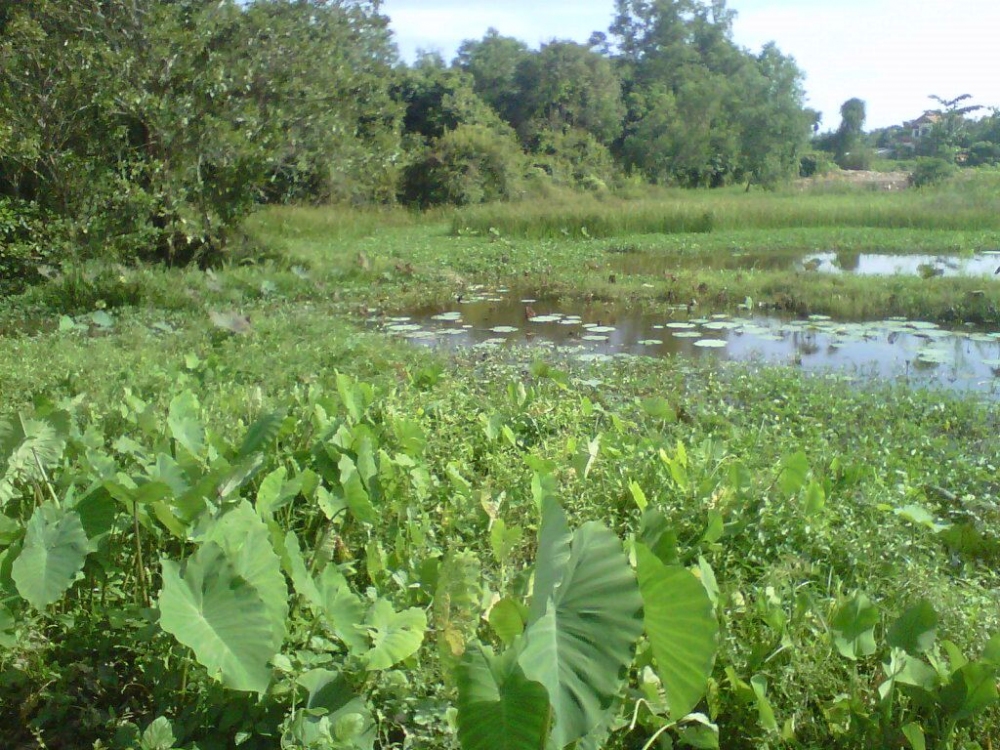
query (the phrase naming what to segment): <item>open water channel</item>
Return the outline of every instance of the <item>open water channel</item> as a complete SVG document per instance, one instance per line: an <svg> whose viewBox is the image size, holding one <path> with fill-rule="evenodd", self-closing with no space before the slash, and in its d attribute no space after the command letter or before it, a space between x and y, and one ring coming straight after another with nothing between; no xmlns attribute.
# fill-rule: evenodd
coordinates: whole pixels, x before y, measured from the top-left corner
<svg viewBox="0 0 1000 750"><path fill-rule="evenodd" d="M930 322L895 319L861 322L838 322L820 315L801 320L760 314L747 310L740 315L690 313L683 307L658 315L602 303L577 305L479 288L462 297L451 309L423 309L401 316L371 321L385 331L420 345L449 348L501 349L507 347L543 347L580 360L599 360L619 356L684 356L793 365L808 371L836 371L857 378L903 379L916 385L977 392L990 397L1000 397L1000 331L964 329L949 330Z"/></svg>

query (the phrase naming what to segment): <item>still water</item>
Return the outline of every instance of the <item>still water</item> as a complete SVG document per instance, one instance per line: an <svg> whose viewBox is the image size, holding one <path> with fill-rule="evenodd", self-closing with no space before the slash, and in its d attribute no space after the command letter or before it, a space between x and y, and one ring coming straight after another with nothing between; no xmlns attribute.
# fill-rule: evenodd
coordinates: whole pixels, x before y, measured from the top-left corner
<svg viewBox="0 0 1000 750"><path fill-rule="evenodd" d="M373 321L383 330L421 345L449 348L545 347L582 360L598 360L616 356L686 356L795 365L807 371L838 371L852 376L904 379L914 384L1000 395L1000 331L948 330L928 322L898 319L848 323L817 316L802 320L747 313L741 316L688 314L683 307L660 316L602 303L574 306L562 302L513 296L505 292L476 291L449 309L421 309L407 315Z"/></svg>
<svg viewBox="0 0 1000 750"><path fill-rule="evenodd" d="M971 255L937 254L904 255L880 253L832 252L792 255L776 253L744 253L668 254L646 253L621 254L611 260L610 266L619 273L659 275L682 269L786 271L793 270L808 272L870 276L908 275L930 277L992 277L1000 274L1000 251L981 252Z"/></svg>

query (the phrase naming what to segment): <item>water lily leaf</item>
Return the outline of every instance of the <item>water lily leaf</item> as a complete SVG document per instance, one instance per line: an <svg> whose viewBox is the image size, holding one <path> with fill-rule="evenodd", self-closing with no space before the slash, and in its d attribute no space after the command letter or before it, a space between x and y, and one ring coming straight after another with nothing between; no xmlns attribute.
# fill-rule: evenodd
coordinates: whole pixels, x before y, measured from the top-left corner
<svg viewBox="0 0 1000 750"><path fill-rule="evenodd" d="M74 582L82 569L90 548L80 517L75 511L58 508L51 504L44 504L36 507L27 525L23 548L12 564L11 574L19 594L35 608L41 610L61 598Z"/></svg>
<svg viewBox="0 0 1000 750"><path fill-rule="evenodd" d="M513 333L519 330L517 327L500 325L490 328L490 331L497 333Z"/></svg>
<svg viewBox="0 0 1000 750"><path fill-rule="evenodd" d="M160 624L163 629L192 650L199 663L206 667L210 675L232 689L264 694L272 677L268 661L276 655L271 615L260 595L248 581L238 574L220 546L213 542L207 542L182 567L172 560L161 560L163 586L159 596Z"/></svg>
<svg viewBox="0 0 1000 750"><path fill-rule="evenodd" d="M363 657L369 670L385 670L410 657L418 651L422 643L427 627L426 615L422 609L412 608L399 612L395 612L390 602L384 599L378 599L369 611L365 623L372 641L372 647Z"/></svg>
<svg viewBox="0 0 1000 750"><path fill-rule="evenodd" d="M728 341L716 339L702 339L694 342L694 346L702 348L722 348L726 346Z"/></svg>

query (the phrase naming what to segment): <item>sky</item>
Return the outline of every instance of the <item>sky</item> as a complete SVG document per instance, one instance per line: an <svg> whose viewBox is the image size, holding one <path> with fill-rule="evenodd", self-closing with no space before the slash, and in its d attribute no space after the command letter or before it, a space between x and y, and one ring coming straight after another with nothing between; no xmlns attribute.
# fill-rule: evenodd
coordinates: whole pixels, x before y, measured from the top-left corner
<svg viewBox="0 0 1000 750"><path fill-rule="evenodd" d="M840 124L840 104L854 96L866 101L866 130L902 123L938 106L929 95L950 99L972 93L971 103L1000 108L1000 2L996 0L729 0L728 7L736 12L734 42L756 53L768 41L775 41L782 52L793 57L805 75L806 105L823 113L822 130L833 130ZM555 38L585 42L594 30L606 30L613 17L614 0L384 0L381 11L388 15L403 58L412 62L418 49L440 52L448 62L463 39L480 39L491 25L504 35L519 38L533 47Z"/></svg>

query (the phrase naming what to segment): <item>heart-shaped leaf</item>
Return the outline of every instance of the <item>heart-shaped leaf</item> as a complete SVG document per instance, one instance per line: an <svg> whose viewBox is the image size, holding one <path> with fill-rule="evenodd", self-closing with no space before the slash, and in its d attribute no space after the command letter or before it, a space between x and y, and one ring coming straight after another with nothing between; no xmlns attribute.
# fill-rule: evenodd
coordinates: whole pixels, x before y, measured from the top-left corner
<svg viewBox="0 0 1000 750"><path fill-rule="evenodd" d="M672 719L678 720L690 712L704 695L713 666L717 645L718 624L706 588L690 571L680 565L666 565L644 544L636 544L636 551L639 585L643 600L645 627L651 644L659 675L663 683Z"/></svg>
<svg viewBox="0 0 1000 750"><path fill-rule="evenodd" d="M180 642L192 649L199 663L206 667L213 678L219 679L230 688L264 694L272 676L268 663L277 653L274 644L271 612L255 588L237 573L220 546L213 542L207 542L182 567L170 560L161 560L163 585L159 598L160 626Z"/></svg>
<svg viewBox="0 0 1000 750"><path fill-rule="evenodd" d="M70 587L82 569L89 550L89 542L79 516L75 511L58 508L50 504L43 504L35 509L28 523L23 548L12 566L11 573L19 594L35 608L41 610L59 599Z"/></svg>

